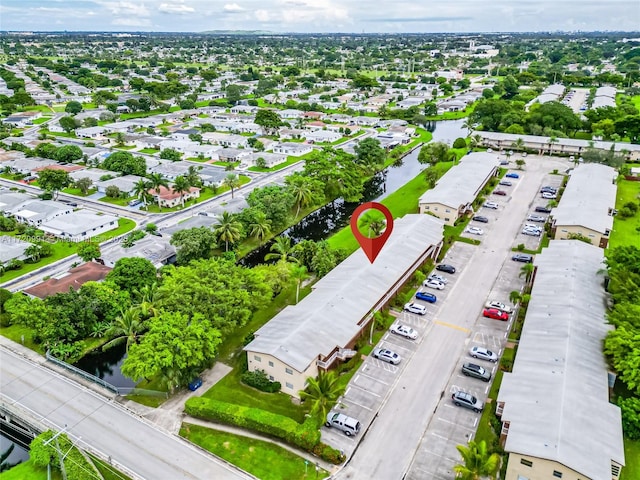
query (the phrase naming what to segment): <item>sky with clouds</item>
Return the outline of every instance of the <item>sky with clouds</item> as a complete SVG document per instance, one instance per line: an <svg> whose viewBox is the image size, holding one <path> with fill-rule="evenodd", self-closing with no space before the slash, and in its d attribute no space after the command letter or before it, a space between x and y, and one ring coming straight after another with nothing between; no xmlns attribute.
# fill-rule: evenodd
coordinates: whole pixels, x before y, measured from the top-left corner
<svg viewBox="0 0 640 480"><path fill-rule="evenodd" d="M469 32L575 31L613 30L620 31L640 31L640 2L635 0L388 0L384 2L359 0L49 0L0 0L0 31L127 31L194 32L213 30L263 30L275 32L342 32L346 33Z"/></svg>

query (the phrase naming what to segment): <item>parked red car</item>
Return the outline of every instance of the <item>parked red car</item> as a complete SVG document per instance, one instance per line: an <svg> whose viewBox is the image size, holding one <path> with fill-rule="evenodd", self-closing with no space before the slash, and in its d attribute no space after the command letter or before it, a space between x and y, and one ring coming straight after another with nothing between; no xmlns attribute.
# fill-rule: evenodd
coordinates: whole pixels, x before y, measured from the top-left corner
<svg viewBox="0 0 640 480"><path fill-rule="evenodd" d="M505 196L507 195L507 192L502 190L495 190L493 193L494 195Z"/></svg>
<svg viewBox="0 0 640 480"><path fill-rule="evenodd" d="M508 313L498 309L494 308L485 308L483 311L483 317L487 317L493 319L499 320L506 321L510 318Z"/></svg>

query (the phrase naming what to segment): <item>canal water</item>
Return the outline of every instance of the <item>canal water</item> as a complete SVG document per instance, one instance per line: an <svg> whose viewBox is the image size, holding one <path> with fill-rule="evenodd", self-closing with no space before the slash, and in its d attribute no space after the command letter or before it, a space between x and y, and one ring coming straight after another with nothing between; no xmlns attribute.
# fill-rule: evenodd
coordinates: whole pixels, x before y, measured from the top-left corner
<svg viewBox="0 0 640 480"><path fill-rule="evenodd" d="M309 214L297 224L284 231L281 235L290 236L295 244L306 239L317 241L324 239L347 225L351 215L360 203L371 201L379 201L395 191L417 176L426 166L416 161L420 150L417 149L392 166L377 174L365 184L363 199L357 203L348 203L340 198ZM125 347L113 347L106 352L89 355L80 360L76 366L85 371L101 378L118 387L132 387L135 383L122 375L119 369L125 358ZM467 132L463 126L465 119L448 121L435 121L428 124L427 129L432 132L434 142L440 141L452 145L457 137L466 137ZM239 263L249 267L264 263L264 258L273 242L269 242L240 259Z"/></svg>
<svg viewBox="0 0 640 480"><path fill-rule="evenodd" d="M4 454L13 444L14 447L11 453L4 463L12 465L22 462L26 462L29 458L29 452L28 447L29 439L23 435L18 431L11 428L3 424L0 430L0 455Z"/></svg>

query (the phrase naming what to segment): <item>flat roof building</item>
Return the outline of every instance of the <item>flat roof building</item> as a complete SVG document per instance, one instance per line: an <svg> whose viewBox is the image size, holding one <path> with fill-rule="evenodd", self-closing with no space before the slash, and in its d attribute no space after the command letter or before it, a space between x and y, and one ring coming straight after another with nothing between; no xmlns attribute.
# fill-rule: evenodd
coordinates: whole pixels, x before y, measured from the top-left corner
<svg viewBox="0 0 640 480"><path fill-rule="evenodd" d="M496 153L474 152L463 157L458 164L453 167L438 180L435 187L424 193L419 200L420 213L430 213L444 220L447 225L454 225L455 221L467 212L472 210L472 204L482 189L497 172L498 160Z"/></svg>
<svg viewBox="0 0 640 480"><path fill-rule="evenodd" d="M40 227L44 232L64 240L77 241L88 240L108 231L118 227L118 218L111 215L100 215L89 211L79 210L53 219L49 221L42 223Z"/></svg>
<svg viewBox="0 0 640 480"><path fill-rule="evenodd" d="M602 343L611 326L605 321L606 303L602 277L597 272L603 268L603 250L579 241L552 241L535 260L537 270L512 372L505 372L498 396L496 413L501 416L503 426L501 439L509 456L506 480L554 478L605 480L617 479L624 461L620 407L609 402L608 369L602 350Z"/></svg>
<svg viewBox="0 0 640 480"><path fill-rule="evenodd" d="M247 352L249 370L263 370L272 379L281 383L283 392L298 398L298 391L305 389L308 377L316 377L321 369L329 369L336 361L348 359L357 353L351 349L372 320L372 314L387 304L395 293L428 258L436 258L441 248L443 236L443 222L431 216L423 215L408 215L395 221L393 232L375 262L371 264L362 250L358 250L315 284L313 291L296 305L287 307L266 324L255 332L255 339L243 349Z"/></svg>
<svg viewBox="0 0 640 480"><path fill-rule="evenodd" d="M615 182L618 173L614 168L604 165L593 163L580 165L571 171L569 180L559 203L551 212L551 231L554 239L567 239L579 236L589 240L592 244L603 248L607 247L610 233L613 227L613 215L616 199L617 186Z"/></svg>

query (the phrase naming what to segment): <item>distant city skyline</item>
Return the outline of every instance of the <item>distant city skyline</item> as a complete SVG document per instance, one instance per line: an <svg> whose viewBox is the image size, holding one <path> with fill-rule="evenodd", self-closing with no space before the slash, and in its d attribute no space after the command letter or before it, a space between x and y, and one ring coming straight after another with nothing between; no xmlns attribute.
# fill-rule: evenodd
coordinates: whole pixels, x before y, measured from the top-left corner
<svg viewBox="0 0 640 480"><path fill-rule="evenodd" d="M431 33L574 31L638 31L640 23L640 3L636 0L444 0L427 3L403 0L380 2L352 0L122 0L2 0L0 7L0 30L7 31L88 31L196 32L218 30L256 30L284 33Z"/></svg>

